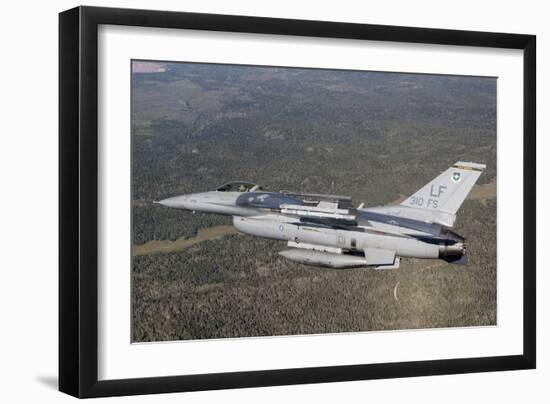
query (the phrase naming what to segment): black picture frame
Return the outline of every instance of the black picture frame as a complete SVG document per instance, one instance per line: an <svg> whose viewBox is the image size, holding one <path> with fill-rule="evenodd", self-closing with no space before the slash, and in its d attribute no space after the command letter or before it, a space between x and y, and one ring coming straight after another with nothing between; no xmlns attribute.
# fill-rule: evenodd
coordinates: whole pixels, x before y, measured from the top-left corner
<svg viewBox="0 0 550 404"><path fill-rule="evenodd" d="M176 12L86 7L77 7L59 14L59 287L59 390L77 397L97 397L313 383L524 369L533 369L536 365L536 145L535 133L536 109L536 36L526 35L359 24ZM523 137L524 146L523 165L524 174L523 203L524 232L523 237L523 354L506 356L288 369L98 381L98 375L98 137L98 28L100 24L317 37L448 45L519 49L523 51L524 68L523 109L524 116Z"/></svg>

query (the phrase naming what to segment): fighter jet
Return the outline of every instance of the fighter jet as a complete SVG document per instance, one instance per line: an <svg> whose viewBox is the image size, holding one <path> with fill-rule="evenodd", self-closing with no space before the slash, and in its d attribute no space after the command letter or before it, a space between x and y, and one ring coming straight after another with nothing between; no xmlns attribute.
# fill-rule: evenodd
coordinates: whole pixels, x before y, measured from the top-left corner
<svg viewBox="0 0 550 404"><path fill-rule="evenodd" d="M464 264L466 260L465 239L453 231L457 212L486 166L482 164L460 161L453 165L400 204L372 207L354 206L351 197L283 191L276 192L264 190L259 185L244 181L229 182L211 191L177 196L155 202L165 207L232 216L234 225L239 232L253 236L286 241L289 248L278 253L283 257L302 264L334 268L373 267L377 269L398 269L402 258L441 259L449 263Z"/></svg>

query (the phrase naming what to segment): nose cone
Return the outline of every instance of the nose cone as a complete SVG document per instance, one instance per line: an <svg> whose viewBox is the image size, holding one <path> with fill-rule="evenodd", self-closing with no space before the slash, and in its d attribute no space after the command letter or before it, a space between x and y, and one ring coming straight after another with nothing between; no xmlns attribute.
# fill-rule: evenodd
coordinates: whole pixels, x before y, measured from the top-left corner
<svg viewBox="0 0 550 404"><path fill-rule="evenodd" d="M183 209L187 209L187 205L188 195L180 195L182 196L178 196L165 199L158 201L154 201L154 203L170 208Z"/></svg>

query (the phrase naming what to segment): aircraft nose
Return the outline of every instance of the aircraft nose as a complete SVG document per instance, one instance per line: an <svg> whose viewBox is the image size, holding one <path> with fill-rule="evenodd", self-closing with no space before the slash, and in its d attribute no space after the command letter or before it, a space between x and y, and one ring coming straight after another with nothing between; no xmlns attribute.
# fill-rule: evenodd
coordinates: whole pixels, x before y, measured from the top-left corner
<svg viewBox="0 0 550 404"><path fill-rule="evenodd" d="M187 203L188 195L182 195L180 196L172 197L158 201L154 201L154 203L170 208L182 209L186 209L187 207Z"/></svg>

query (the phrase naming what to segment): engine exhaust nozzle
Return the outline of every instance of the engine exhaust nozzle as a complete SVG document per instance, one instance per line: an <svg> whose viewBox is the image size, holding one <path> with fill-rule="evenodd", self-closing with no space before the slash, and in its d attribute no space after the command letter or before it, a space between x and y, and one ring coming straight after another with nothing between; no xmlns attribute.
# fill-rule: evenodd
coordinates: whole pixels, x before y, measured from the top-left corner
<svg viewBox="0 0 550 404"><path fill-rule="evenodd" d="M440 245L439 248L439 258L458 257L465 255L466 251L466 248L464 242L455 242L454 244L444 245Z"/></svg>

